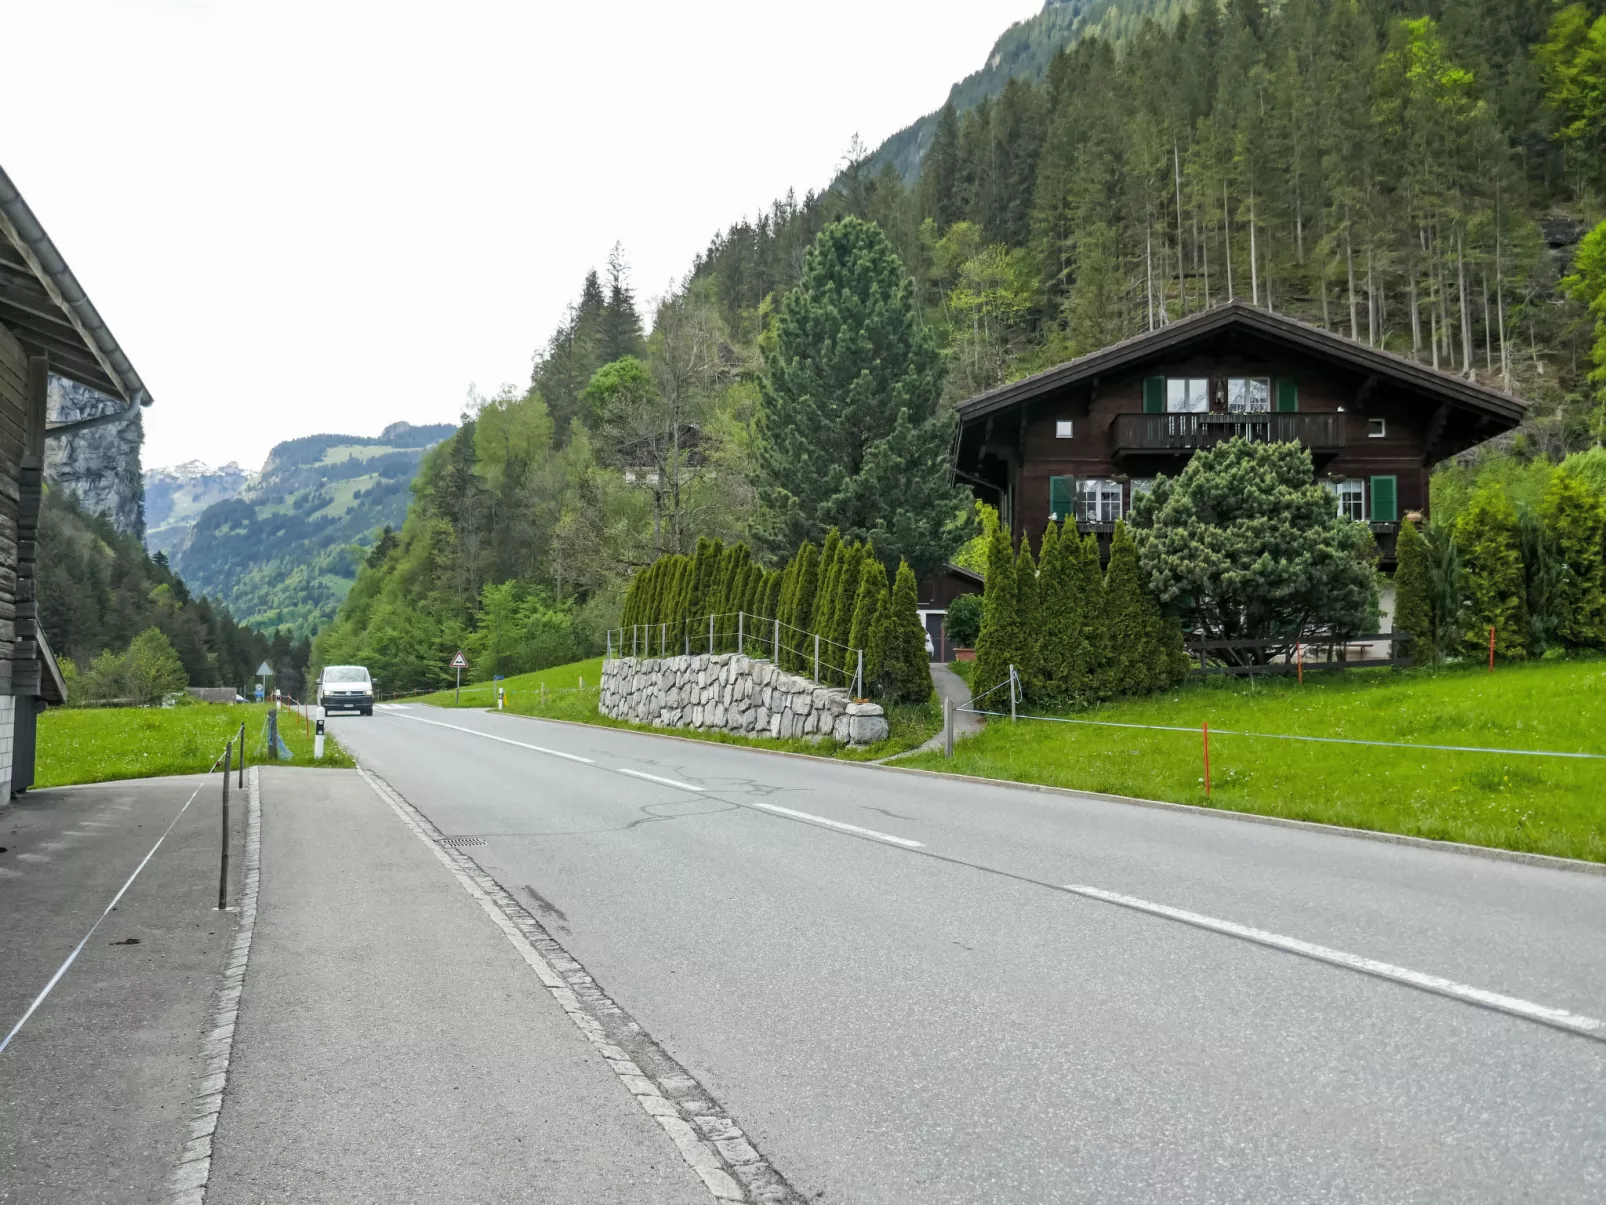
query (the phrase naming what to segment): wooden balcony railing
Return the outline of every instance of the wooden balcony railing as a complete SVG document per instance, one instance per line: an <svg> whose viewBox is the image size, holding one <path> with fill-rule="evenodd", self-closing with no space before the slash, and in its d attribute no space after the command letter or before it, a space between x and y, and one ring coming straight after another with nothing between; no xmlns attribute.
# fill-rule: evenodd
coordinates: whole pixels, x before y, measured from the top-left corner
<svg viewBox="0 0 1606 1205"><path fill-rule="evenodd" d="M1297 442L1315 452L1337 453L1345 447L1343 415L1336 413L1167 413L1159 414L1125 414L1116 416L1113 432L1114 453L1190 453L1237 437L1259 442Z"/></svg>

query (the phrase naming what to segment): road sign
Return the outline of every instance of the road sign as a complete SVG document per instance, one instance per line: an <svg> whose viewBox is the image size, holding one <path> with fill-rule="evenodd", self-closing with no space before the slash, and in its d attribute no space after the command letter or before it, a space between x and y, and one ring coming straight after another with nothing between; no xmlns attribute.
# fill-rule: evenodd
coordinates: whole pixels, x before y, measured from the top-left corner
<svg viewBox="0 0 1606 1205"><path fill-rule="evenodd" d="M462 651L460 649L449 664L451 668L458 669L467 668L468 664Z"/></svg>
<svg viewBox="0 0 1606 1205"><path fill-rule="evenodd" d="M256 671L258 675L263 677L268 676L273 676L273 670L265 660Z"/></svg>

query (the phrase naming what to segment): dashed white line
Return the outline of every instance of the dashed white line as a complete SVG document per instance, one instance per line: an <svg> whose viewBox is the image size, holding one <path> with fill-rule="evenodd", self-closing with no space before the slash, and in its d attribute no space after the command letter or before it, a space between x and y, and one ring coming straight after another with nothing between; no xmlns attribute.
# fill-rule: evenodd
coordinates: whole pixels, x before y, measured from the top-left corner
<svg viewBox="0 0 1606 1205"><path fill-rule="evenodd" d="M620 767L618 772L634 777L648 780L680 789L699 793L706 792L709 788L697 785L691 784L645 772Z"/></svg>
<svg viewBox="0 0 1606 1205"><path fill-rule="evenodd" d="M410 714L404 714L400 718L454 730L571 761L592 765L596 764L593 759L502 737L466 727L428 719Z"/></svg>
<svg viewBox="0 0 1606 1205"><path fill-rule="evenodd" d="M1065 891L1227 935L1347 969L1393 981L1572 1032L1594 1037L1606 1036L1606 1021L1499 993L1232 922L1090 886L1066 884Z"/></svg>
<svg viewBox="0 0 1606 1205"><path fill-rule="evenodd" d="M746 801L745 805L776 814L839 830L869 837L912 849L925 847L921 842L842 822L777 805Z"/></svg>

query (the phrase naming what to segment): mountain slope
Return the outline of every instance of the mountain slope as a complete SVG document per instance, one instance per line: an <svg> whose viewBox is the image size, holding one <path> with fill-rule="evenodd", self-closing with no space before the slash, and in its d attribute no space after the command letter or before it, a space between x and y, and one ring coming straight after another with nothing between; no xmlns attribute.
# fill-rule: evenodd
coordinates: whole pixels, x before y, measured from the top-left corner
<svg viewBox="0 0 1606 1205"><path fill-rule="evenodd" d="M1046 0L1044 9L1035 16L1012 25L995 43L983 67L952 86L947 100L960 114L1001 93L1010 79L1041 80L1058 50L1092 34L1117 44L1148 19L1171 21L1186 5L1186 0ZM875 172L890 163L908 186L913 184L935 134L938 111L931 112L886 139L869 158L869 167Z"/></svg>
<svg viewBox="0 0 1606 1205"><path fill-rule="evenodd" d="M456 430L449 424L418 426L396 422L376 437L321 433L276 444L260 472L231 489L235 478L227 469L184 476L194 465L147 473L147 497L154 486L162 505L171 507L151 522L153 535L192 588L225 602L240 620L260 629L282 628L309 635L334 616L354 578L375 529L400 526L405 518L411 485L423 453Z"/></svg>

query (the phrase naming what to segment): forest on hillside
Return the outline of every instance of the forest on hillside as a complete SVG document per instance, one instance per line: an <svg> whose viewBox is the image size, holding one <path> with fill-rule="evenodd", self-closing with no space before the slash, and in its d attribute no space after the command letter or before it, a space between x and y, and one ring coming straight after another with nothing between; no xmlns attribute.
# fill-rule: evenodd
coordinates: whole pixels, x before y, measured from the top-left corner
<svg viewBox="0 0 1606 1205"><path fill-rule="evenodd" d="M964 113L945 107L914 186L855 147L830 189L784 200L716 236L679 288L652 304L647 335L619 247L538 353L530 384L476 404L457 436L426 458L406 524L389 547L375 550L313 660L365 659L398 688L440 682L453 649L475 647L493 613L534 633L522 668L597 643L617 617L627 575L665 553L689 553L699 538L754 539L769 565L785 559L761 538L774 491L773 434L778 341L793 354L819 323L786 317L828 229L848 217L880 229L921 334L941 354L934 381L942 410L978 391L1236 297L1510 390L1531 403L1531 417L1514 436L1476 454L1485 466L1559 458L1595 443L1602 429L1593 340L1606 311L1606 235L1583 237L1600 217L1606 131L1606 18L1584 4L1558 9L1536 0L1199 2L1171 23L1148 22L1116 43L1090 36L1058 53L1039 82L1016 81ZM952 549L969 533L941 507L931 515L931 539Z"/></svg>

